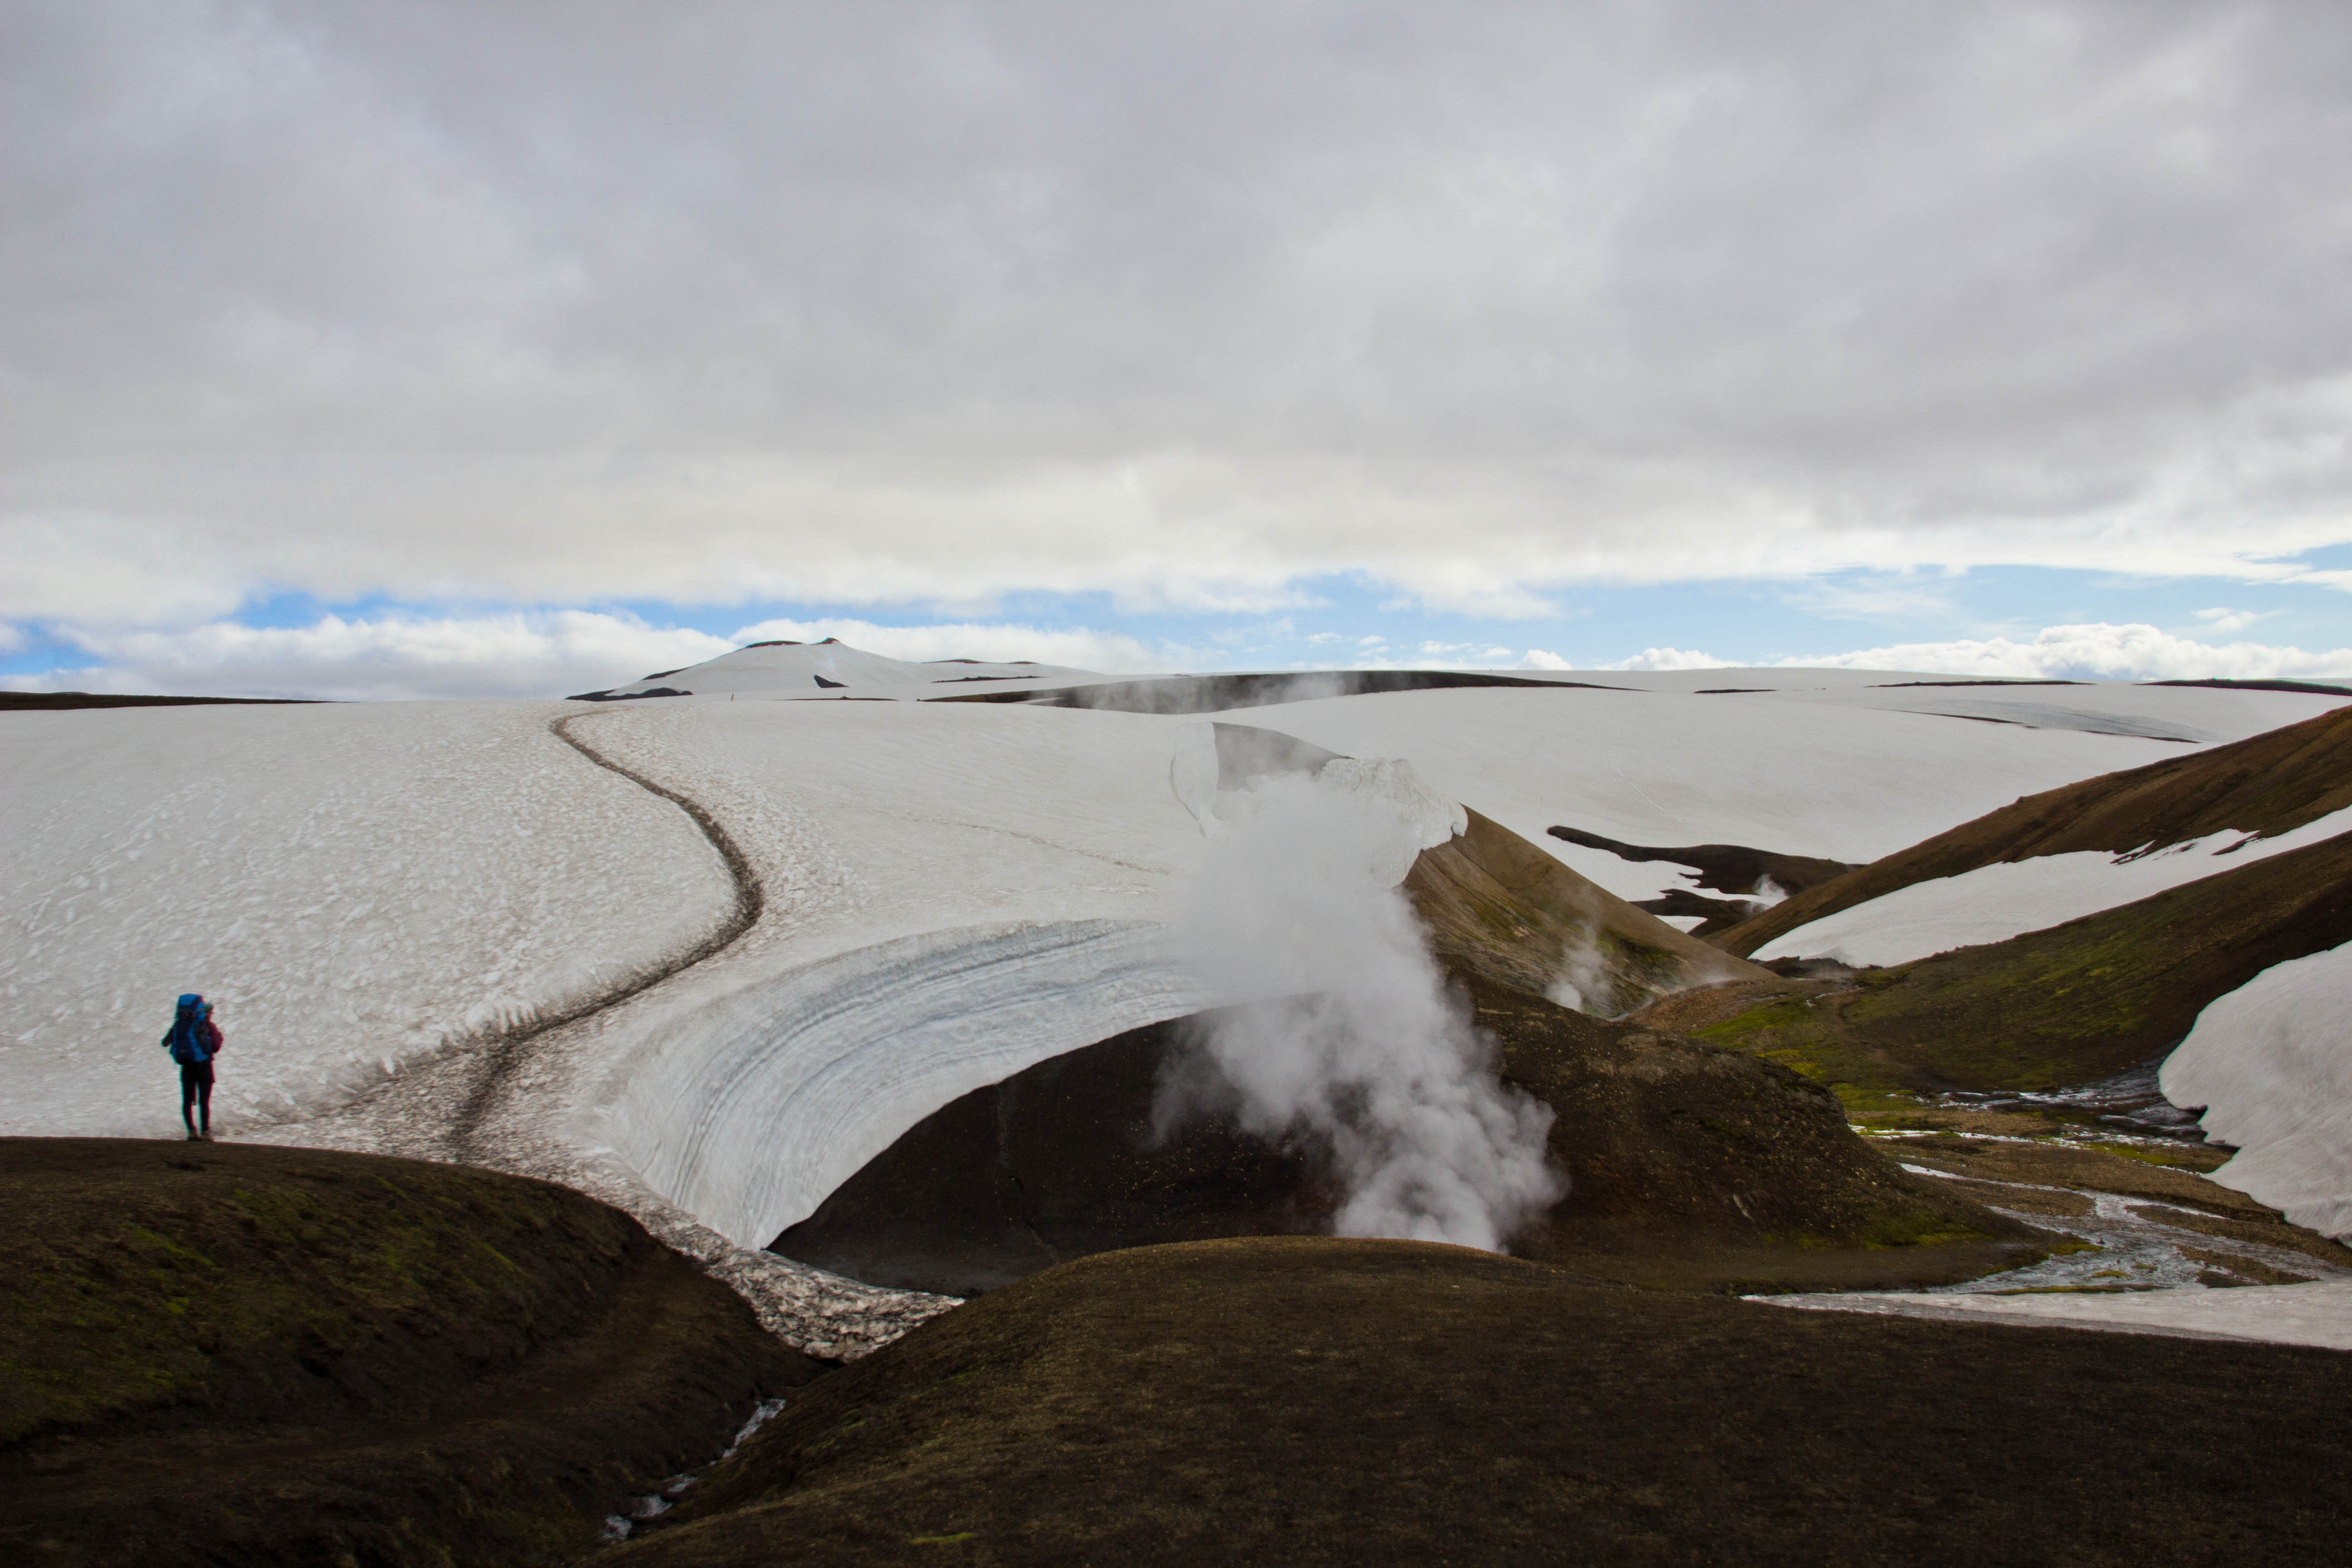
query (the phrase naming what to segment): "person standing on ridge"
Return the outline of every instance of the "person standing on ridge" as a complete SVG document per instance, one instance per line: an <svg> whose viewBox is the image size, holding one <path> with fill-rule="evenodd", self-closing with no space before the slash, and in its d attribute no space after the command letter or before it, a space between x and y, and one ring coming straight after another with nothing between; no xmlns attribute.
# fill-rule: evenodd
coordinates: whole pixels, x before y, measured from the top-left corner
<svg viewBox="0 0 2352 1568"><path fill-rule="evenodd" d="M209 1103L215 1079L213 1060L223 1046L223 1035L212 1019L213 1007L197 993L179 995L173 1024L160 1043L180 1067L182 1091L182 1112L189 1141L210 1141Z"/></svg>

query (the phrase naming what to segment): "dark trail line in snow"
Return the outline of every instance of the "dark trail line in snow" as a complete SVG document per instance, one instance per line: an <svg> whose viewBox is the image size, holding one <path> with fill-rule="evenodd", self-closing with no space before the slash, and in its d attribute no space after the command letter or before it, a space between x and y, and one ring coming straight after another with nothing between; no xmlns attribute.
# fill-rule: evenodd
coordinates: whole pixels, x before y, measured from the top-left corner
<svg viewBox="0 0 2352 1568"><path fill-rule="evenodd" d="M696 825L724 861L734 887L734 907L717 931L680 955L562 1012L492 1036L478 1058L478 1074L453 1118L446 1137L459 1157L475 1154L478 1131L525 1058L524 1047L541 1036L612 1007L717 954L741 938L755 925L764 910L764 889L746 856L717 819L698 803L612 760L571 732L570 726L589 714L574 714L551 722L549 732L589 761L677 805Z"/></svg>
<svg viewBox="0 0 2352 1568"><path fill-rule="evenodd" d="M614 761L569 731L574 714L550 723L550 733L595 764L675 805L693 821L726 865L734 889L733 908L710 933L687 950L562 1010L468 1034L335 1110L266 1129L261 1140L476 1166L555 1183L625 1210L657 1239L738 1292L764 1326L797 1349L826 1359L855 1360L958 1302L954 1299L866 1285L735 1243L652 1188L610 1150L583 1149L544 1125L541 1073L555 1031L593 1017L730 948L757 925L765 909L765 889L739 845L702 805Z"/></svg>

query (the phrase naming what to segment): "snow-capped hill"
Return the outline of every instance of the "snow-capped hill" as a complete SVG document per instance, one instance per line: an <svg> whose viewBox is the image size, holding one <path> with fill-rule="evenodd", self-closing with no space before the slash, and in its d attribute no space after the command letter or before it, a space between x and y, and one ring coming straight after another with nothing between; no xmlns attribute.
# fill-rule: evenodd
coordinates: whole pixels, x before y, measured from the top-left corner
<svg viewBox="0 0 2352 1568"><path fill-rule="evenodd" d="M919 663L899 660L857 649L831 637L811 644L785 641L755 643L694 666L660 672L598 692L579 694L573 700L608 700L635 697L721 693L853 691L873 695L911 695L910 689L988 681L1055 681L1092 677L1094 672L1027 661L994 663L959 658Z"/></svg>
<svg viewBox="0 0 2352 1568"><path fill-rule="evenodd" d="M2051 926L2352 831L2352 710L2340 710L2239 742L2034 795L1794 897L1723 935L1726 949L1763 957L1836 955L1856 963L1893 963Z"/></svg>

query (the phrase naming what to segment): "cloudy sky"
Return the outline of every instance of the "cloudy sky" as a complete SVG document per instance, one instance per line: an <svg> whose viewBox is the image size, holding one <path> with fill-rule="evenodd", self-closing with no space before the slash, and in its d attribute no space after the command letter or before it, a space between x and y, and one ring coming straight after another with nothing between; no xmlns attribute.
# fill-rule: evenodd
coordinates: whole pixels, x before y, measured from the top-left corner
<svg viewBox="0 0 2352 1568"><path fill-rule="evenodd" d="M1996 674L2352 675L2352 6L2314 4L732 4L0 0L0 681L21 687L357 696L557 694L689 662L751 637L828 635L899 657L1024 657L1116 669L1400 664L1842 663Z"/></svg>

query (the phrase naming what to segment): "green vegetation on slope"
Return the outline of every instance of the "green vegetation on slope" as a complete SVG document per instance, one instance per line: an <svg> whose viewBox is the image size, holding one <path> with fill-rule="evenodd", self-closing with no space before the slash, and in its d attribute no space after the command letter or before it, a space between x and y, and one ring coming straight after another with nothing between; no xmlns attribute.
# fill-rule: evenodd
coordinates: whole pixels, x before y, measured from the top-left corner
<svg viewBox="0 0 2352 1568"><path fill-rule="evenodd" d="M1477 1025L1499 1042L1504 1077L1554 1109L1549 1152L1571 1179L1570 1196L1513 1249L1522 1256L1606 1278L1667 1289L1734 1291L1868 1288L1953 1281L2022 1264L2041 1255L2036 1233L1935 1183L1907 1175L1854 1133L1834 1095L1784 1066L1679 1037L1588 1017L1475 979L1467 985Z"/></svg>
<svg viewBox="0 0 2352 1568"><path fill-rule="evenodd" d="M1695 1030L1696 1037L1781 1062L1822 1082L1866 1090L2016 1089L2056 1088L2095 1081L2134 1066L2184 1036L2203 1006L2273 965L2352 941L2352 836L2345 836L2158 893L2146 900L2006 941L1859 973L1851 986L1810 986L1811 995L1772 995L1735 1016Z"/></svg>

